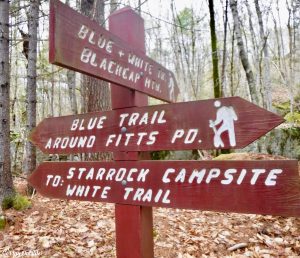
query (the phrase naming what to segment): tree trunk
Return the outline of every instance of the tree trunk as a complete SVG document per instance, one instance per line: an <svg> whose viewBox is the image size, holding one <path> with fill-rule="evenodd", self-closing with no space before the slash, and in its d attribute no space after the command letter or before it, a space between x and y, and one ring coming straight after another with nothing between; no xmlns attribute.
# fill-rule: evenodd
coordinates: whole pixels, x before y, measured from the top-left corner
<svg viewBox="0 0 300 258"><path fill-rule="evenodd" d="M226 95L226 91L225 74L226 63L227 51L227 32L228 14L228 0L226 0L225 3L224 20L224 32L223 49L222 61L221 78L221 95L225 97Z"/></svg>
<svg viewBox="0 0 300 258"><path fill-rule="evenodd" d="M110 0L110 13L112 13L117 10L118 6L118 0Z"/></svg>
<svg viewBox="0 0 300 258"><path fill-rule="evenodd" d="M218 57L217 40L215 24L214 9L214 7L213 0L209 0L208 3L209 3L210 21L211 44L212 55L213 73L214 93L214 97L217 98L221 97L220 81L219 80Z"/></svg>
<svg viewBox="0 0 300 258"><path fill-rule="evenodd" d="M71 108L72 114L77 114L78 112L76 94L76 72L71 70L67 70L67 79L68 91ZM71 5L70 4L69 0L66 0L66 4L69 5Z"/></svg>
<svg viewBox="0 0 300 258"><path fill-rule="evenodd" d="M269 57L268 44L267 40L268 38L266 34L265 34L262 16L258 0L255 0L255 7L258 19L260 35L260 44L262 51L264 55L263 64L264 64L263 68L262 79L262 83L263 94L262 94L264 106L269 110L271 110L272 106L271 84L270 79L270 62Z"/></svg>
<svg viewBox="0 0 300 258"><path fill-rule="evenodd" d="M10 116L9 112L10 84L10 75L9 52L9 0L0 1L0 205L1 205L3 198L10 196L14 194L13 184L10 165L11 165L10 154Z"/></svg>
<svg viewBox="0 0 300 258"><path fill-rule="evenodd" d="M36 89L37 86L36 81L37 73L36 69L37 57L37 32L39 17L39 10L40 0L30 0L29 21L29 31L28 29L29 37L28 62L27 75L27 136L36 126L36 102L37 104ZM36 148L31 142L27 141L26 144L26 155L24 167L24 171L27 176L32 173L36 166Z"/></svg>
<svg viewBox="0 0 300 258"><path fill-rule="evenodd" d="M109 83L89 76L83 75L82 78L82 87L85 87L82 91L83 98L82 109L83 112L103 111L107 110L111 110L111 101ZM97 22L103 27L105 19L104 16L104 0L92 0L88 1L84 0L81 0L81 12L85 15L89 17ZM111 153L99 153L98 158L101 160L107 160L112 158Z"/></svg>
<svg viewBox="0 0 300 258"><path fill-rule="evenodd" d="M78 112L77 106L76 91L76 74L74 71L68 70L67 73L67 79L68 89L69 97L72 113L73 114L77 114Z"/></svg>
<svg viewBox="0 0 300 258"><path fill-rule="evenodd" d="M248 59L247 53L244 46L244 42L243 42L239 19L237 7L237 0L230 0L230 5L232 13L235 29L235 33L237 44L238 45L240 58L245 72L248 84L251 100L253 102L257 104L259 103L256 87L254 76Z"/></svg>

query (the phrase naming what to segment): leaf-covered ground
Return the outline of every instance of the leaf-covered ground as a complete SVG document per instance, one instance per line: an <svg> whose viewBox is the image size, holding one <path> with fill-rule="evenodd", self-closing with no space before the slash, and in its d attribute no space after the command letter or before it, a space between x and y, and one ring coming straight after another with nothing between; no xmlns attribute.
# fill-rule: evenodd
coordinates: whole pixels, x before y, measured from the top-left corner
<svg viewBox="0 0 300 258"><path fill-rule="evenodd" d="M218 213L214 212L154 208L154 229L155 257L248 257L300 257L300 218L287 218L272 216ZM116 256L115 241L114 205L98 203L59 200L45 198L37 194L32 198L33 208L20 212L12 210L5 211L9 219L9 224L4 231L0 232L0 257L14 257L23 253L23 257L31 251L35 251L38 257L103 257L107 258ZM16 185L21 192L26 182L18 178Z"/></svg>

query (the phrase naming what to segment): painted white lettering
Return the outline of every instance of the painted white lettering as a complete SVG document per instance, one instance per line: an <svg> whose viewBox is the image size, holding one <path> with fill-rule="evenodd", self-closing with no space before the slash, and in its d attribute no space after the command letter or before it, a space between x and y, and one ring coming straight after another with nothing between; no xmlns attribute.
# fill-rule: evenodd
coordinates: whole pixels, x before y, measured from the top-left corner
<svg viewBox="0 0 300 258"><path fill-rule="evenodd" d="M144 113L144 114L141 118L138 124L140 125L144 125L142 124L147 125L148 121L148 112Z"/></svg>
<svg viewBox="0 0 300 258"><path fill-rule="evenodd" d="M79 119L74 119L71 126L70 130L73 131L77 130L79 122Z"/></svg>
<svg viewBox="0 0 300 258"><path fill-rule="evenodd" d="M147 202L145 201L151 202L153 192L152 189L148 189L144 195L142 199L143 202Z"/></svg>
<svg viewBox="0 0 300 258"><path fill-rule="evenodd" d="M53 148L59 148L59 145L61 141L61 138L59 137L57 137L54 143Z"/></svg>
<svg viewBox="0 0 300 258"><path fill-rule="evenodd" d="M170 179L168 177L170 173L175 173L175 169L171 168L168 168L165 172L163 176L162 181L165 183L170 183Z"/></svg>
<svg viewBox="0 0 300 258"><path fill-rule="evenodd" d="M87 136L83 137L80 137L79 140L77 147L80 148L84 148L85 144L87 140Z"/></svg>
<svg viewBox="0 0 300 258"><path fill-rule="evenodd" d="M48 140L46 145L45 148L46 149L50 149L52 144L52 138L48 138L50 139Z"/></svg>
<svg viewBox="0 0 300 258"><path fill-rule="evenodd" d="M242 169L239 176L237 180L237 184L240 185L243 181L243 180L247 173L247 170L246 169Z"/></svg>
<svg viewBox="0 0 300 258"><path fill-rule="evenodd" d="M77 186L78 185L75 185L71 187L70 183L67 187L66 194L66 196L73 196L76 190Z"/></svg>
<svg viewBox="0 0 300 258"><path fill-rule="evenodd" d="M126 174L126 168L120 168L117 173L115 179L115 181L119 181L119 182L123 180Z"/></svg>
<svg viewBox="0 0 300 258"><path fill-rule="evenodd" d="M60 145L61 149L65 149L67 146L69 142L69 137L65 137L62 139L61 146Z"/></svg>
<svg viewBox="0 0 300 258"><path fill-rule="evenodd" d="M93 135L91 135L88 139L86 146L88 148L92 148L93 147L96 140L96 137Z"/></svg>
<svg viewBox="0 0 300 258"><path fill-rule="evenodd" d="M102 199L107 199L107 197L108 191L112 188L108 186L107 187L106 185L103 189L101 196Z"/></svg>
<svg viewBox="0 0 300 258"><path fill-rule="evenodd" d="M103 168L99 168L96 176L95 180L101 180L102 181L104 173L105 173L105 169Z"/></svg>
<svg viewBox="0 0 300 258"><path fill-rule="evenodd" d="M108 119L107 118L106 116L101 116L99 120L97 125L97 129L102 129L103 127L104 120Z"/></svg>
<svg viewBox="0 0 300 258"><path fill-rule="evenodd" d="M106 180L113 180L113 177L116 172L116 169L114 168L110 168L108 171L107 175L106 176Z"/></svg>
<svg viewBox="0 0 300 258"><path fill-rule="evenodd" d="M92 194L92 197L96 197L95 196L100 188L102 187L98 186L93 186L93 190L94 190Z"/></svg>
<svg viewBox="0 0 300 258"><path fill-rule="evenodd" d="M142 140L144 139L142 138L148 134L145 132L139 132L138 135L139 137L137 143L138 147L140 145Z"/></svg>
<svg viewBox="0 0 300 258"><path fill-rule="evenodd" d="M85 39L89 31L88 27L87 27L84 25L82 25L78 33L78 37L82 39Z"/></svg>
<svg viewBox="0 0 300 258"><path fill-rule="evenodd" d="M88 179L93 180L94 174L94 168L93 167L89 170L88 174L87 174L85 179L88 180Z"/></svg>
<svg viewBox="0 0 300 258"><path fill-rule="evenodd" d="M213 178L217 178L220 174L220 172L221 174L220 169L216 168L212 168L212 170L211 168L208 174L205 182L208 184L210 183Z"/></svg>
<svg viewBox="0 0 300 258"><path fill-rule="evenodd" d="M128 124L129 126L134 125L136 125L136 121L139 117L139 113L132 113L129 119Z"/></svg>
<svg viewBox="0 0 300 258"><path fill-rule="evenodd" d="M86 172L86 168L79 168L78 171L79 169L78 179L81 179L83 173Z"/></svg>
<svg viewBox="0 0 300 258"><path fill-rule="evenodd" d="M133 133L126 133L126 139L124 145L127 146L131 137L135 136L134 135Z"/></svg>
<svg viewBox="0 0 300 258"><path fill-rule="evenodd" d="M91 32L89 36L88 42L93 45L95 45L94 37L95 33L96 32L92 31Z"/></svg>
<svg viewBox="0 0 300 258"><path fill-rule="evenodd" d="M72 179L74 175L74 173L76 169L75 167L70 167L68 171L67 179Z"/></svg>
<svg viewBox="0 0 300 258"><path fill-rule="evenodd" d="M107 141L106 142L106 146L109 146L112 142L113 144L113 140L111 140L117 136L115 134L111 134L110 136L109 134Z"/></svg>
<svg viewBox="0 0 300 258"><path fill-rule="evenodd" d="M78 140L78 137L71 137L71 139L69 145L70 148L74 148L77 144Z"/></svg>
<svg viewBox="0 0 300 258"><path fill-rule="evenodd" d="M127 178L127 181L130 182L134 181L132 177L133 172L134 173L137 173L139 171L135 168L131 168L129 171Z"/></svg>
<svg viewBox="0 0 300 258"><path fill-rule="evenodd" d="M106 57L105 59L104 57L101 62L99 67L101 68L99 69L102 69L106 71L107 61Z"/></svg>
<svg viewBox="0 0 300 258"><path fill-rule="evenodd" d="M127 113L122 113L124 114L120 114L120 121L119 126L122 127L124 122L125 118L129 116L129 114Z"/></svg>
<svg viewBox="0 0 300 258"><path fill-rule="evenodd" d="M144 169L142 168L137 178L137 182L145 182L146 180L146 178L147 174L151 171L148 169Z"/></svg>
<svg viewBox="0 0 300 258"><path fill-rule="evenodd" d="M108 42L106 46L106 50L108 53L112 53L112 49L113 45L114 42L112 41L108 41Z"/></svg>
<svg viewBox="0 0 300 258"><path fill-rule="evenodd" d="M277 175L282 173L284 171L281 169L272 169L269 173L265 181L265 185L268 186L275 186L276 184Z"/></svg>
<svg viewBox="0 0 300 258"><path fill-rule="evenodd" d="M202 169L199 171L195 169L194 169L188 180L189 183L193 183L194 179L197 178L197 184L200 184L202 181L205 175L206 171L206 169Z"/></svg>
<svg viewBox="0 0 300 258"><path fill-rule="evenodd" d="M232 174L237 173L237 170L232 168L229 168L231 169L227 169L224 173L224 176L226 179L221 180L221 184L227 185L231 183L233 181L233 177Z"/></svg>
<svg viewBox="0 0 300 258"><path fill-rule="evenodd" d="M183 183L185 180L186 173L186 169L185 168L181 169L177 176L176 175L175 182L179 182Z"/></svg>
<svg viewBox="0 0 300 258"><path fill-rule="evenodd" d="M116 67L116 62L112 61L110 61L108 65L108 72L112 74L114 73L114 70L112 70L115 65Z"/></svg>
<svg viewBox="0 0 300 258"><path fill-rule="evenodd" d="M129 195L133 190L133 188L126 187L125 189L124 200L127 200Z"/></svg>
<svg viewBox="0 0 300 258"><path fill-rule="evenodd" d="M89 63L90 59L91 56L93 52L89 49L88 48L84 48L81 54L80 60L84 63Z"/></svg>
<svg viewBox="0 0 300 258"><path fill-rule="evenodd" d="M170 190L167 190L164 195L162 201L164 203L169 204L170 202L170 200L168 198L170 194Z"/></svg>
<svg viewBox="0 0 300 258"><path fill-rule="evenodd" d="M184 133L184 130L182 129L177 129L174 134L171 140L171 143L175 143L176 140L183 137Z"/></svg>
<svg viewBox="0 0 300 258"><path fill-rule="evenodd" d="M149 141L146 142L147 145L151 145L155 143L156 139L156 136L160 133L157 131L153 131L155 132L151 132L149 135Z"/></svg>
<svg viewBox="0 0 300 258"><path fill-rule="evenodd" d="M53 175L47 175L46 187L47 186L48 186L50 181L53 177Z"/></svg>
<svg viewBox="0 0 300 258"><path fill-rule="evenodd" d="M265 169L252 169L253 176L250 182L251 185L255 185L257 180L260 174L261 175L263 173L267 172L266 171Z"/></svg>
<svg viewBox="0 0 300 258"><path fill-rule="evenodd" d="M198 129L189 129L184 141L185 144L190 144L194 142L196 137L198 133Z"/></svg>
<svg viewBox="0 0 300 258"><path fill-rule="evenodd" d="M163 191L162 189L159 189L154 199L154 200L155 203L159 202L160 199L162 195Z"/></svg>
<svg viewBox="0 0 300 258"><path fill-rule="evenodd" d="M145 190L142 188L137 188L137 189L134 195L133 200L134 201L141 201L142 197L143 193L144 195Z"/></svg>
<svg viewBox="0 0 300 258"><path fill-rule="evenodd" d="M157 122L158 124L162 124L166 123L166 121L164 117L165 113L165 112L166 111L162 110L159 115Z"/></svg>

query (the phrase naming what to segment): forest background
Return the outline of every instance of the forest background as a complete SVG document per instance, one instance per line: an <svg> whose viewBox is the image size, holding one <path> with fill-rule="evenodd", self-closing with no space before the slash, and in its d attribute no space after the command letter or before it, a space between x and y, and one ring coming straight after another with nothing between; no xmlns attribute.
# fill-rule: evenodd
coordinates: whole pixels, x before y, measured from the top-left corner
<svg viewBox="0 0 300 258"><path fill-rule="evenodd" d="M300 135L300 83L299 78L300 44L300 0L268 0L264 1L252 0L217 0L187 1L183 2L172 0L137 0L133 1L101 0L66 0L65 3L107 28L108 24L107 19L110 13L125 6L130 6L144 18L145 22L147 55L175 73L181 92L178 101L184 101L233 96L240 96L260 106L284 116L287 122L283 125L242 151L264 152L300 159L299 139ZM38 163L44 160L67 159L86 159L87 156L78 155L65 157L47 156L39 152L28 140L29 134L42 119L50 117L110 109L110 85L106 82L101 81L49 64L48 60L49 2L41 0L0 0L0 161L0 201L14 193L13 176L26 176L32 172ZM157 158L172 158L181 159L200 158L211 153L197 152L159 153ZM102 153L97 155L98 159L111 159L111 153ZM159 104L157 100L151 99L149 104Z"/></svg>

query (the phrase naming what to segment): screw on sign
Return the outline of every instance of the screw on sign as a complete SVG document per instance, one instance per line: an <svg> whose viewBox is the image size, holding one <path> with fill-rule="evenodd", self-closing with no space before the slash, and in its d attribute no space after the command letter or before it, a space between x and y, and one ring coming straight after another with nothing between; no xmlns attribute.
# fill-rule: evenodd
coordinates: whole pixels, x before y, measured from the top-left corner
<svg viewBox="0 0 300 258"><path fill-rule="evenodd" d="M202 149L219 149L242 148L265 134L284 121L281 117L238 97L217 99L143 107L120 109L112 111L90 113L86 114L52 118L48 118L42 121L31 135L31 140L45 153L69 153L105 151L136 151ZM204 112L195 112L202 109Z"/></svg>
<svg viewBox="0 0 300 258"><path fill-rule="evenodd" d="M132 47L115 35L106 30L98 24L90 19L58 1L52 0L50 8L50 40L50 54L49 52L50 62L74 70L136 90L167 102L175 102L178 96L179 90L173 73L145 55L141 50Z"/></svg>
<svg viewBox="0 0 300 258"><path fill-rule="evenodd" d="M300 216L300 184L296 160L270 160L268 161L129 161L107 162L47 162L40 165L28 180L39 192L48 197L63 199L99 202L106 202L133 205L152 206L171 208L194 209L228 212L234 212L291 216Z"/></svg>

